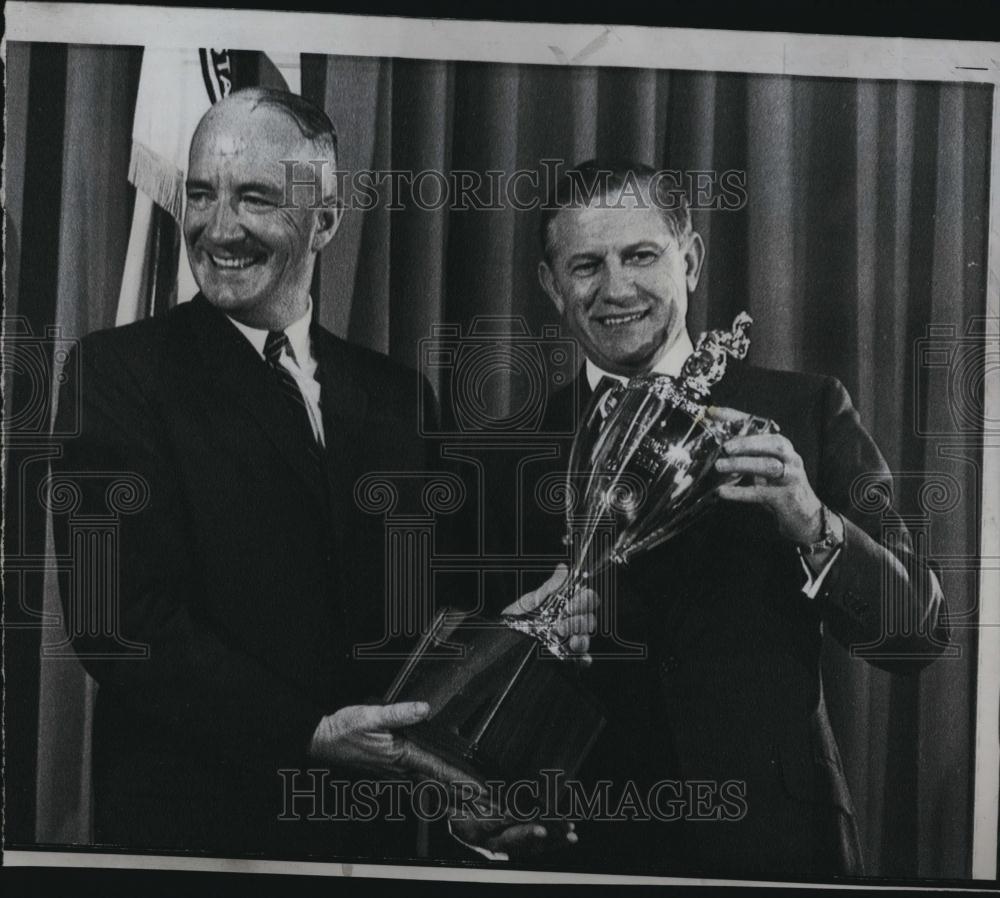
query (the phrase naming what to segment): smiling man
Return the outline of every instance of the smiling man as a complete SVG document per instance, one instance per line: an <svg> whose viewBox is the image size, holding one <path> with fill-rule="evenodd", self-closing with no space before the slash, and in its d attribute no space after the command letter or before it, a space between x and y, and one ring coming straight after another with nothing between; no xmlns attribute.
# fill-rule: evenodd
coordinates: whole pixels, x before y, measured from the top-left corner
<svg viewBox="0 0 1000 898"><path fill-rule="evenodd" d="M194 135L190 152L184 230L191 266L203 295L216 307L247 326L262 330L280 329L306 315L315 257L334 236L342 214L336 200L336 139L310 105L289 95L245 90L209 110ZM288 191L287 176L297 171L304 180Z"/></svg>
<svg viewBox="0 0 1000 898"><path fill-rule="evenodd" d="M734 418L753 413L776 421L781 432L732 439L718 470L743 477L718 491L720 500L697 524L620 569L606 606L615 610L614 630L605 626L594 642L595 663L586 676L607 705L609 721L581 777L612 786L604 805L620 811L577 826L590 851L555 862L591 871L746 876L826 876L863 873L864 865L852 803L825 707L819 666L824 632L884 669L913 672L937 657L948 642L941 593L934 575L913 555L907 529L892 509L860 509L851 501L852 484L863 475L891 497L892 477L842 385L831 378L769 370L735 362L712 394L715 416ZM593 396L614 381L651 372L677 376L692 347L685 318L706 255L686 204L646 165L593 161L567 172L542 212L540 282L587 359L577 381L550 396L546 430L565 434ZM529 544L557 552L564 522L529 503L524 509ZM526 495L534 495L530 478L550 473L526 466ZM644 804L615 800L632 793L649 798Z"/></svg>
<svg viewBox="0 0 1000 898"><path fill-rule="evenodd" d="M677 372L692 348L686 329L687 298L697 285L705 250L700 236L690 228L690 218L671 213L638 192L624 191L624 179L606 202L597 201L561 215L551 215L545 220L545 259L539 266L540 281L570 330L578 339L591 366L616 375L627 376L658 370ZM555 201L563 204L571 198L568 190Z"/></svg>
<svg viewBox="0 0 1000 898"><path fill-rule="evenodd" d="M353 486L366 471L424 472L432 468L416 416L427 382L383 356L345 342L314 323L310 285L317 256L331 241L341 218L335 179L337 139L326 113L296 95L255 89L235 93L206 112L192 140L183 231L200 294L163 316L86 337L78 348L80 382L66 382L58 414L70 421L79 391L81 433L64 441L54 474L74 485L81 514L107 514L104 476L125 472L137 486L136 502L119 516L117 552L104 579L65 570L60 589L69 619L100 617L114 600L115 630L77 632L73 646L99 687L94 725L94 824L97 843L119 848L375 859L411 857L415 846L403 823L347 820L326 781L364 778L452 782L469 778L407 740L401 730L429 713L425 703L373 704L395 676L398 661L355 661L354 645L378 643L384 632L385 537L380 519L357 510ZM529 853L575 840L570 826L465 825L462 840L501 854ZM53 522L60 552L70 554L72 541L65 514ZM584 630L595 596L581 591L573 605ZM287 176L316 172L319 179L286 192ZM529 608L559 583L555 577L543 590L520 599ZM588 637L566 633L571 648L585 654ZM121 652L123 644L147 650L142 660Z"/></svg>

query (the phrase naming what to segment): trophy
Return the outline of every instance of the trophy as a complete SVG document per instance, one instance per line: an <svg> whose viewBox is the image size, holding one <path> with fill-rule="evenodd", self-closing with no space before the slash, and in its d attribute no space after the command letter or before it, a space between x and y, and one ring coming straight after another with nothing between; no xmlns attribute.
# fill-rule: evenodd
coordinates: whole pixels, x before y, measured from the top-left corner
<svg viewBox="0 0 1000 898"><path fill-rule="evenodd" d="M541 770L557 770L572 779L604 725L603 711L578 681L571 654L557 628L573 595L609 565L626 563L632 557L666 541L696 520L711 504L713 491L722 483L738 480L740 475L721 475L713 468L725 442L735 436L776 431L773 421L752 416L729 422L710 416L705 402L713 385L724 376L728 357L743 359L749 348L748 329L753 320L744 312L736 316L731 330L704 333L677 377L655 374L638 375L606 392L596 391L572 444L566 482L566 543L573 551L566 581L533 610L493 620L445 609L439 612L386 694L386 702L421 700L430 703L429 717L407 731L409 737L481 780L537 778ZM599 528L613 522L611 541L594 539Z"/></svg>

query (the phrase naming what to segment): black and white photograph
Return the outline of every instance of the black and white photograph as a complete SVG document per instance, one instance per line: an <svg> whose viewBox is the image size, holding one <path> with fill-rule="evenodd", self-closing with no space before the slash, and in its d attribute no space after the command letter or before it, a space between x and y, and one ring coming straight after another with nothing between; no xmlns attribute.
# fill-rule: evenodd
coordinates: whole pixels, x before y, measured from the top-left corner
<svg viewBox="0 0 1000 898"><path fill-rule="evenodd" d="M1000 219L997 43L629 26L469 21L267 11L13 2L6 6L3 307L4 865L220 870L484 883L987 885L997 880L1000 759Z"/></svg>

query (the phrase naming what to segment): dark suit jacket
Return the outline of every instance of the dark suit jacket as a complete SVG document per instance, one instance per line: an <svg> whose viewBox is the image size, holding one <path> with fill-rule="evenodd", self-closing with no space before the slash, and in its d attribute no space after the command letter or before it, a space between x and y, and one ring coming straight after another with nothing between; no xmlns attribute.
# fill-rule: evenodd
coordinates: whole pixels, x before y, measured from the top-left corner
<svg viewBox="0 0 1000 898"><path fill-rule="evenodd" d="M844 388L835 379L759 369L733 363L710 401L774 419L802 457L809 479L820 498L846 518L846 543L815 600L801 593L805 578L795 546L780 537L769 513L757 507L719 504L688 530L617 571L613 601L619 637L647 647L646 660L598 660L584 676L607 708L609 721L581 775L584 783L610 779L619 798L630 779L644 790L663 779L744 783L746 815L737 821L579 823L580 849L552 859L553 866L568 869L722 875L826 875L861 872L863 863L849 793L823 700L820 660L823 630L849 647L878 642L882 655L873 662L891 669L918 669L940 652L947 638L936 579L911 556L905 535L893 556L878 540L885 526L906 534L892 508L877 509L871 497L892 485L884 460L860 422ZM583 378L551 397L545 430L555 433L570 431L591 394ZM558 552L563 521L527 502L526 543ZM536 495L532 481L565 466L569 448L564 444L559 460L525 465L521 495ZM852 500L852 484L865 473L874 477ZM906 632L893 632L891 621L920 621ZM595 654L618 648L599 637L593 647Z"/></svg>
<svg viewBox="0 0 1000 898"><path fill-rule="evenodd" d="M147 485L149 502L140 511L120 516L116 559L109 559L109 576L118 578L119 635L150 647L146 660L121 660L113 635L78 634L74 644L99 686L94 733L94 786L97 840L140 848L188 848L211 852L406 857L412 845L407 828L279 821L284 791L277 770L310 768L305 749L322 715L382 693L397 665L350 659L355 643L378 641L384 626L382 520L357 510L352 489L363 471L421 469L427 466L415 416L421 382L416 374L314 326L327 450L322 468L311 461L306 436L252 345L201 296L159 318L88 336L79 347L82 393L81 434L65 441L54 471L78 481L82 498L74 515L107 514L101 472L135 472ZM66 608L94 608L109 599L112 580L87 577L76 560L61 585ZM59 551L71 552L67 516L55 516Z"/></svg>

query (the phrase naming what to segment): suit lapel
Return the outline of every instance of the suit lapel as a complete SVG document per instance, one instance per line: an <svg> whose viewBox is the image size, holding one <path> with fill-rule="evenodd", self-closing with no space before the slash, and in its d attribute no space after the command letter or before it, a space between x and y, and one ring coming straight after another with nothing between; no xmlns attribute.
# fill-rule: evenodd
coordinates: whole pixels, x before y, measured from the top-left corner
<svg viewBox="0 0 1000 898"><path fill-rule="evenodd" d="M548 434L563 434L571 436L575 433L591 400L592 392L585 374L585 370L581 368L569 383L549 394L543 431Z"/></svg>
<svg viewBox="0 0 1000 898"><path fill-rule="evenodd" d="M711 405L734 408L741 411L749 411L743 399L743 369L744 363L734 359L728 359L726 372L721 381L713 387L708 401Z"/></svg>
<svg viewBox="0 0 1000 898"><path fill-rule="evenodd" d="M321 388L321 398L326 454L327 478L332 488L348 479L353 483L354 462L363 448L364 424L368 403L368 386L359 375L356 366L349 364L344 347L338 339L315 324L311 330L313 349L319 363L318 376Z"/></svg>
<svg viewBox="0 0 1000 898"><path fill-rule="evenodd" d="M195 340L202 358L206 380L203 388L220 390L246 411L300 479L310 493L324 501L326 491L321 472L317 467L288 403L272 380L266 365L251 345L223 314L212 306L200 294L192 300Z"/></svg>

